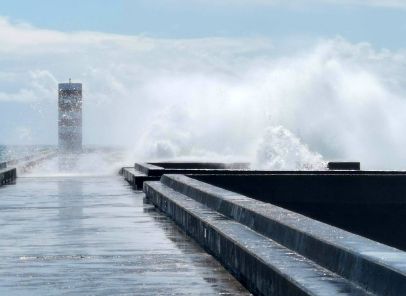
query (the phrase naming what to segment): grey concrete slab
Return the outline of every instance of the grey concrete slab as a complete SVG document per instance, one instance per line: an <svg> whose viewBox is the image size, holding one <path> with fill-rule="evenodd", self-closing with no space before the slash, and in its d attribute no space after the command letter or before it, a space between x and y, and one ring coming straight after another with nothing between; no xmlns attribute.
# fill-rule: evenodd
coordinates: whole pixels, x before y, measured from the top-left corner
<svg viewBox="0 0 406 296"><path fill-rule="evenodd" d="M4 186L0 188L0 295L245 295L249 294L212 256L208 254L181 231L172 221L149 204L145 203L145 194L135 191L118 176L98 177L58 177L19 178L15 186Z"/></svg>

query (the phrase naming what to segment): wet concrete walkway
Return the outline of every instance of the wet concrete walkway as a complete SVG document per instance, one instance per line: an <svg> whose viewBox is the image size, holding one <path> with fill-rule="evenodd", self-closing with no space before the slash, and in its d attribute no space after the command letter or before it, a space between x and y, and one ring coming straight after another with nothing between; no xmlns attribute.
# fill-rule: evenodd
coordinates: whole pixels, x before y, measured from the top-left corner
<svg viewBox="0 0 406 296"><path fill-rule="evenodd" d="M144 195L133 191L127 183L117 176L110 177L67 177L19 178L16 185L0 187L0 295L247 295L248 293L221 265L186 236L167 218L144 201Z"/></svg>

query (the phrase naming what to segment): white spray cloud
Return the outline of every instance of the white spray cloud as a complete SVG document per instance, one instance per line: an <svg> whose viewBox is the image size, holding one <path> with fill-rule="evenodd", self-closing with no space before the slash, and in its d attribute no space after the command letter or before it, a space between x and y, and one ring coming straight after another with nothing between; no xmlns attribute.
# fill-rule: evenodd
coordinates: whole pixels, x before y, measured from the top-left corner
<svg viewBox="0 0 406 296"><path fill-rule="evenodd" d="M321 155L310 151L308 147L303 143L296 136L286 129L281 126L277 126L275 127L271 127L267 129L258 147L257 156L255 166L261 168L271 168L281 170L293 168L311 170L322 170L326 168L326 165Z"/></svg>
<svg viewBox="0 0 406 296"><path fill-rule="evenodd" d="M406 143L403 133L406 107L405 93L406 53L378 50L366 43L353 44L339 38L315 41L310 44L277 45L265 38L245 38L161 39L138 36L125 36L92 32L78 32L66 33L39 29L25 24L15 24L0 18L0 104L17 102L30 104L34 112L40 112L49 129L46 133L47 141L56 141L56 123L50 120L56 118L56 93L57 81L66 81L69 77L84 83L84 136L87 143L128 146L131 160L158 158L206 158L218 160L261 160L271 167L300 167L313 161L317 164L324 160L335 159L363 161L363 167L376 168L406 168L406 157L402 150ZM44 131L31 126L31 138L43 136ZM269 132L278 127L286 139L275 140L276 133ZM266 141L279 144L278 148L269 146Z"/></svg>

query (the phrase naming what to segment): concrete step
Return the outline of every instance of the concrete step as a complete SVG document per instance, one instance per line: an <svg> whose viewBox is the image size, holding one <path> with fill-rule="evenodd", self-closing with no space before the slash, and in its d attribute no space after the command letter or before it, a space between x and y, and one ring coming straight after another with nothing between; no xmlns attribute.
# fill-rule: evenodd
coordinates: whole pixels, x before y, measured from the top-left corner
<svg viewBox="0 0 406 296"><path fill-rule="evenodd" d="M144 189L150 201L173 219L192 237L210 253L212 254L244 284L254 293L260 295L372 295L355 284L320 266L301 255L262 235L248 227L221 214L200 202L173 189L163 183L155 181L144 183Z"/></svg>
<svg viewBox="0 0 406 296"><path fill-rule="evenodd" d="M205 183L184 175L165 175L160 179L163 185L200 203L222 214L227 217L244 225L282 245L293 252L299 254L321 266L378 295L403 295L406 290L406 253L399 250L345 231L293 212L273 205L252 199L242 195ZM143 187L148 193L150 185Z"/></svg>

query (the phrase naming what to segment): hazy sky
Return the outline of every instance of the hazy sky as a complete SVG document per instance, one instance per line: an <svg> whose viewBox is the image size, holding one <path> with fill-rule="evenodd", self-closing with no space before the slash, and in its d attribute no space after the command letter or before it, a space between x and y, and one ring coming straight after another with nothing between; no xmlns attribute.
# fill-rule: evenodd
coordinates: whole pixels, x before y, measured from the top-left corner
<svg viewBox="0 0 406 296"><path fill-rule="evenodd" d="M318 153L326 159L360 160L372 167L406 167L404 127L406 123L406 1L392 0L311 0L216 0L96 1L15 0L1 2L0 10L0 144L57 144L57 84L72 78L74 82L83 82L84 100L84 114L83 131L85 144L124 144L131 147L137 157L172 156L207 156L211 158L238 155L254 158L259 150L263 163L271 155L288 155L277 160L281 168L288 159L290 168L302 159L319 159Z"/></svg>
<svg viewBox="0 0 406 296"><path fill-rule="evenodd" d="M211 37L215 36L228 37L266 36L274 39L298 37L329 37L339 35L353 42L366 41L380 47L397 48L406 46L406 23L406 0L400 0L256 0L85 0L71 0L67 1L51 0L3 0L0 9L0 15L7 16L12 20L27 22L39 27L64 31L81 31L86 30L136 35L144 35L156 37L181 38Z"/></svg>

